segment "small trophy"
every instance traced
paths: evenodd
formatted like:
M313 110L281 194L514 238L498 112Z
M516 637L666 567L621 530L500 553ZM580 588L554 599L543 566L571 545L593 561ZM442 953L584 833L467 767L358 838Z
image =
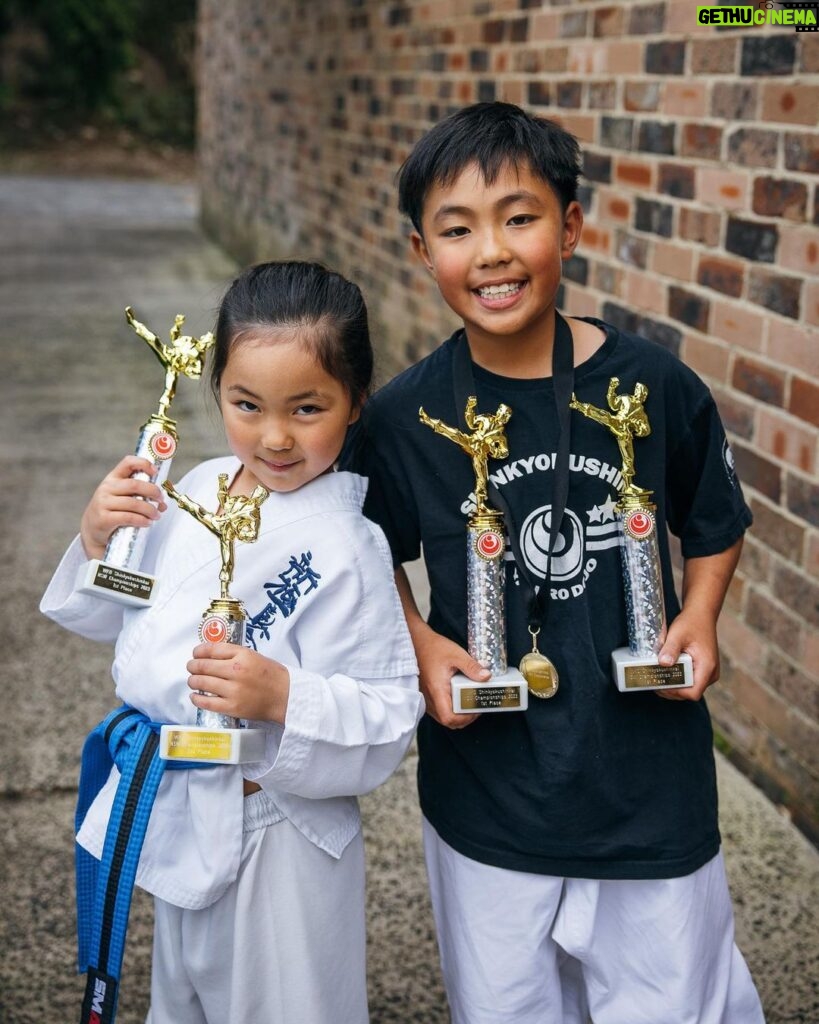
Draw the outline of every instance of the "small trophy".
M202 616L198 631L199 641L214 643L223 642L245 645L245 611L242 601L228 596L234 568L234 541L252 543L257 539L260 522L260 507L270 493L259 484L249 496L228 494L228 474L219 474L218 500L220 509L213 514L178 492L168 480L163 483L163 488L180 507L218 536L222 563L220 573L220 598L212 600ZM231 764L261 760L265 749L265 734L264 730L242 728L240 719L229 715L197 708L195 726L163 724L160 731L160 756L167 760L181 760Z
M165 369L165 385L157 410L141 428L135 454L152 462L159 471L154 479L159 485L167 476L178 441L175 421L168 417L167 412L175 393L177 380L180 373L192 379L201 377L204 353L215 341L210 331L200 338L180 335L185 316L178 314L170 331L171 345L165 345L146 326L135 319L131 306L125 310L127 320L138 336L147 343ZM102 559L94 559L82 568L78 588L81 592L94 594L103 598L141 607L149 606L154 598L155 577L139 570L148 534L148 527L119 527L111 535ZM145 472L133 473L133 479L144 480L152 479Z
M466 423L471 433L465 433L428 416L423 408L419 408L420 421L459 446L471 457L476 480L475 492L477 508L467 519L467 559L468 649L471 656L492 673L492 679L480 684L459 673L453 676L451 684L454 713L466 713L525 710L528 705L527 683L519 671L507 666L503 558L505 546L502 513L487 505L488 457L503 458L509 454L504 428L512 414L510 408L502 403L494 415L475 414L476 396L469 396L465 412Z
M608 428L615 435L622 459L622 486L616 512L622 535L621 556L626 601L629 647L619 648L612 653L612 667L619 691L667 689L693 686L693 664L690 654L683 652L672 666L659 665L658 656L667 634L660 558L657 539L656 506L650 500L652 492L644 490L634 483L635 468L633 438L649 436L650 426L643 406L648 393L645 385L636 382L633 394L616 394L620 378L612 377L607 392L608 410L597 408L572 396L570 407Z

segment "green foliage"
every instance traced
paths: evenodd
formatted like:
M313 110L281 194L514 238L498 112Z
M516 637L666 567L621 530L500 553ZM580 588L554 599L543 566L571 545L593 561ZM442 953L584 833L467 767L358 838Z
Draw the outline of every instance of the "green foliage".
M168 143L192 145L194 124L193 53L196 0L0 0L0 109L10 112L25 110L41 124L49 122L68 129L92 122L102 126L124 127L140 135Z

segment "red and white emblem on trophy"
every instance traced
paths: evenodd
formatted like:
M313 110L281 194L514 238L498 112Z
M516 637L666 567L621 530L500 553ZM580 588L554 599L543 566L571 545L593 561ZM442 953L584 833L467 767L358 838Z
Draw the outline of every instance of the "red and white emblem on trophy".
M164 431L154 435L150 440L149 445L151 451L158 460L163 461L172 458L176 449L176 439L169 433Z
M623 521L624 528L630 536L637 540L644 540L651 536L654 529L655 521L654 517L650 511L643 509L637 509L626 515Z
M200 638L203 642L218 643L225 641L228 634L228 629L225 620L219 616L210 616L202 621L199 628L199 634Z
M476 540L475 545L477 553L484 559L491 560L498 557L503 553L504 547L504 541L500 534L492 530L486 530L480 534Z

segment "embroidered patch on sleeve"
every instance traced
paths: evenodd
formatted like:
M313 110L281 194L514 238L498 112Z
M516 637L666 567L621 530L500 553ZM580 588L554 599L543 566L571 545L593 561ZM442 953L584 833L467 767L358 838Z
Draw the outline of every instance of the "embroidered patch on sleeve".
M312 553L308 551L298 557L291 555L287 568L278 574L277 580L264 583L264 589L269 601L259 613L249 617L246 626L246 638L250 646L257 651L259 639L269 640L271 627L279 616L286 618L292 614L301 598L317 588L322 577L312 566Z

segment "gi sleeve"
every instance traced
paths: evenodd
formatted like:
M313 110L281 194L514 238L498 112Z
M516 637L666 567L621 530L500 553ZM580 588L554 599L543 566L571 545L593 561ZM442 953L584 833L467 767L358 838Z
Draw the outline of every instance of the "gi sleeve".
M298 667L290 667L290 692L284 728L270 730L267 761L245 768L245 776L269 788L313 799L364 794L384 782L399 765L411 741L425 705L418 689L417 664L395 585L387 544L379 528L362 518L354 531L339 530L334 539L344 552L344 563L322 587L322 599L313 601L296 626L291 643L300 654Z
M752 515L745 501L735 469L732 453L713 398L708 393L703 399L669 459L667 477L667 517L671 531L680 538L684 558L709 556L726 550L741 537L752 521Z
M90 594L79 593L76 589L77 576L81 568L89 564L79 534L69 546L48 586L40 604L40 611L61 626L86 638L103 642L114 642L122 628L124 608L120 603L105 600Z

